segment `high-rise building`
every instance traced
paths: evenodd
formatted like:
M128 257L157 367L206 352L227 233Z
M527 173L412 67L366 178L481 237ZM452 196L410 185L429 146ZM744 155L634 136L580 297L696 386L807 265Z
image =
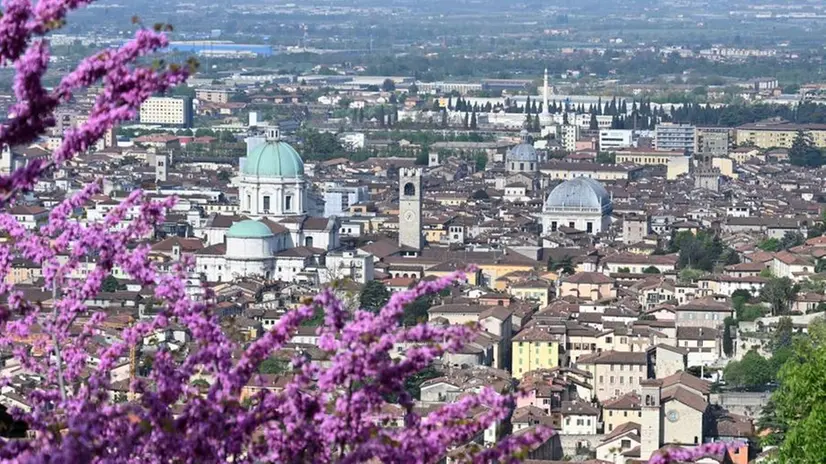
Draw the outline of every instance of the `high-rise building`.
M193 123L193 115L192 100L187 97L150 97L141 105L140 112L140 120L141 124L155 124L168 126L185 127L191 127Z
M572 152L576 151L576 143L579 137L579 127L575 125L569 124L564 124L559 127L559 136L561 145L563 149L567 151Z
M702 153L710 155L714 157L724 157L728 155L730 147L730 139L729 135L730 129L723 127L698 127L695 134L696 140L695 145L698 153Z
M657 125L655 131L655 149L663 151L672 151L676 150L691 153L696 152L695 141L696 126L685 124L663 123Z
M234 92L232 90L226 89L201 88L195 90L195 96L200 102L223 103L228 103Z
M601 130L599 136L599 151L607 151L618 148L625 148L633 146L633 130L610 129L606 130Z
M400 188L399 195L399 246L412 248L418 251L422 249L422 173L421 169L415 168L404 168L399 171Z

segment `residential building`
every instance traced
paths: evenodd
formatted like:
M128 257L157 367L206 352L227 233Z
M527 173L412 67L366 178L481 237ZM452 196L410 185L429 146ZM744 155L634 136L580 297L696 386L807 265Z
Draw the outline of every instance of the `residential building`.
M799 132L802 132L810 138L814 146L821 148L826 148L826 124L795 124L785 121L765 121L739 126L736 130L736 142L738 146L753 146L764 149L773 148L791 148Z
M579 126L571 124L564 124L559 127L559 137L562 147L566 151L571 152L576 151L577 140L579 139Z
M565 333L563 328L534 326L524 329L513 337L512 352L512 370L514 377L520 378L526 373L535 370L553 368L559 366L560 346L564 347Z
M228 89L204 88L199 88L195 90L195 98L199 100L202 103L207 102L224 104L229 102L234 92Z
M359 203L369 201L368 188L362 185L344 185L337 183L331 182L327 183L323 191L324 207L324 217L341 216L348 211L350 206Z
M150 97L141 105L140 112L140 124L154 124L168 126L183 127L187 128L193 126L193 113L192 100L187 97Z
M540 172L544 178L551 180L566 180L580 177L584 177L603 182L606 181L628 181L635 180L641 176L642 172L642 167L623 164L618 161L617 164L609 165L585 162L574 162L553 161L540 164Z
M585 299L593 301L598 301L616 298L617 292L614 279L611 278L601 273L593 272L581 272L565 278L559 284L559 296L563 298L568 296L572 297Z
M591 373L594 387L594 394L600 402L635 391L639 391L641 382L648 378L647 365L647 356L645 352L628 352L606 351L601 353L597 353L590 355L580 356L577 362L578 367Z
M695 146L696 126L686 124L664 123L656 125L654 143L655 149L663 151L676 151L684 153L693 153L697 151Z
M695 135L696 139L695 144L698 153L713 157L724 157L728 156L730 148L730 135L731 129L724 127L697 127Z
M680 150L671 150L667 151L656 149L656 150L632 148L616 149L616 163L621 165L628 163L640 166L666 166L666 174L668 180L675 180L679 175L687 174L690 170L690 157L686 156L684 151Z
M601 130L599 137L599 151L611 151L618 148L624 148L633 146L633 140L634 130L611 129L606 130Z
M689 327L702 327L714 329L721 327L725 319L734 315L734 311L729 301L720 302L711 297L704 297L702 298L694 299L680 305L675 308L676 318L676 324L678 328L682 326Z

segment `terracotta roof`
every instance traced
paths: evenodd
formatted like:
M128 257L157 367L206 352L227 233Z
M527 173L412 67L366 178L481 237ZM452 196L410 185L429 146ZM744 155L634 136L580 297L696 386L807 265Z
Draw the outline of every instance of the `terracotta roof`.
M716 329L700 327L677 327L677 340L717 340L721 333Z
M577 364L634 364L643 365L647 364L647 356L645 352L622 352L611 350L600 353L596 353L580 356L577 361Z
M544 342L560 342L564 333L564 329L560 328L562 333L553 333L551 328L546 326L533 326L522 330L520 333L513 337L513 342L520 342L524 341L529 342L543 341Z
M718 302L712 297L705 297L703 298L695 299L687 302L681 305L676 308L677 311L708 311L729 312L733 311L732 307L728 304Z
M678 386L677 388L667 393L663 394L662 403L664 404L670 401L677 401L700 412L705 412L709 404L700 396L692 392L685 388Z
M599 415L599 410L593 406L583 401L579 400L573 401L563 401L561 407L561 414L566 415L566 414L577 415Z
M639 440L639 436L641 428L639 423L632 422L627 422L617 426L613 431L602 439L602 443L607 443L605 442L611 441L620 436L629 433L634 433L637 440Z
M568 277L564 281L565 283L582 284L610 284L614 283L614 280L604 274L595 272L580 272Z
M681 384L705 394L710 393L711 388L710 383L692 375L681 371L662 379L662 388L664 389L672 386Z
M603 409L618 410L641 410L641 397L634 392L630 392L615 399L605 401L603 405Z

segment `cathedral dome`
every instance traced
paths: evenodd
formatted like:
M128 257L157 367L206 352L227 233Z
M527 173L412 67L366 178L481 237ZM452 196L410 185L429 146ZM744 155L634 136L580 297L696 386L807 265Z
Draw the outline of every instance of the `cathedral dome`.
M301 178L304 173L304 163L297 151L288 143L281 141L277 130L271 134L268 134L267 141L251 151L243 167L242 174L261 177L272 177Z
M577 210L596 209L606 212L610 212L612 208L612 201L610 195L600 183L592 179L583 177L579 177L564 182L554 188L548 196L545 203L545 210Z
M511 149L509 151L507 155L507 162L527 162L538 163L538 155L536 150L530 142L527 130L522 130L522 142Z
M243 220L232 225L227 232L227 238L265 238L273 236L273 234L269 227L261 222L253 220Z

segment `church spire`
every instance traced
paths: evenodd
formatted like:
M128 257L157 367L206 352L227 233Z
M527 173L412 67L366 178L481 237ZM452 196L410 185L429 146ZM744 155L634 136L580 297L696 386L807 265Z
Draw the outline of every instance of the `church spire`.
M542 110L543 115L549 115L549 94L548 73L547 66L544 71L543 97L543 112Z

